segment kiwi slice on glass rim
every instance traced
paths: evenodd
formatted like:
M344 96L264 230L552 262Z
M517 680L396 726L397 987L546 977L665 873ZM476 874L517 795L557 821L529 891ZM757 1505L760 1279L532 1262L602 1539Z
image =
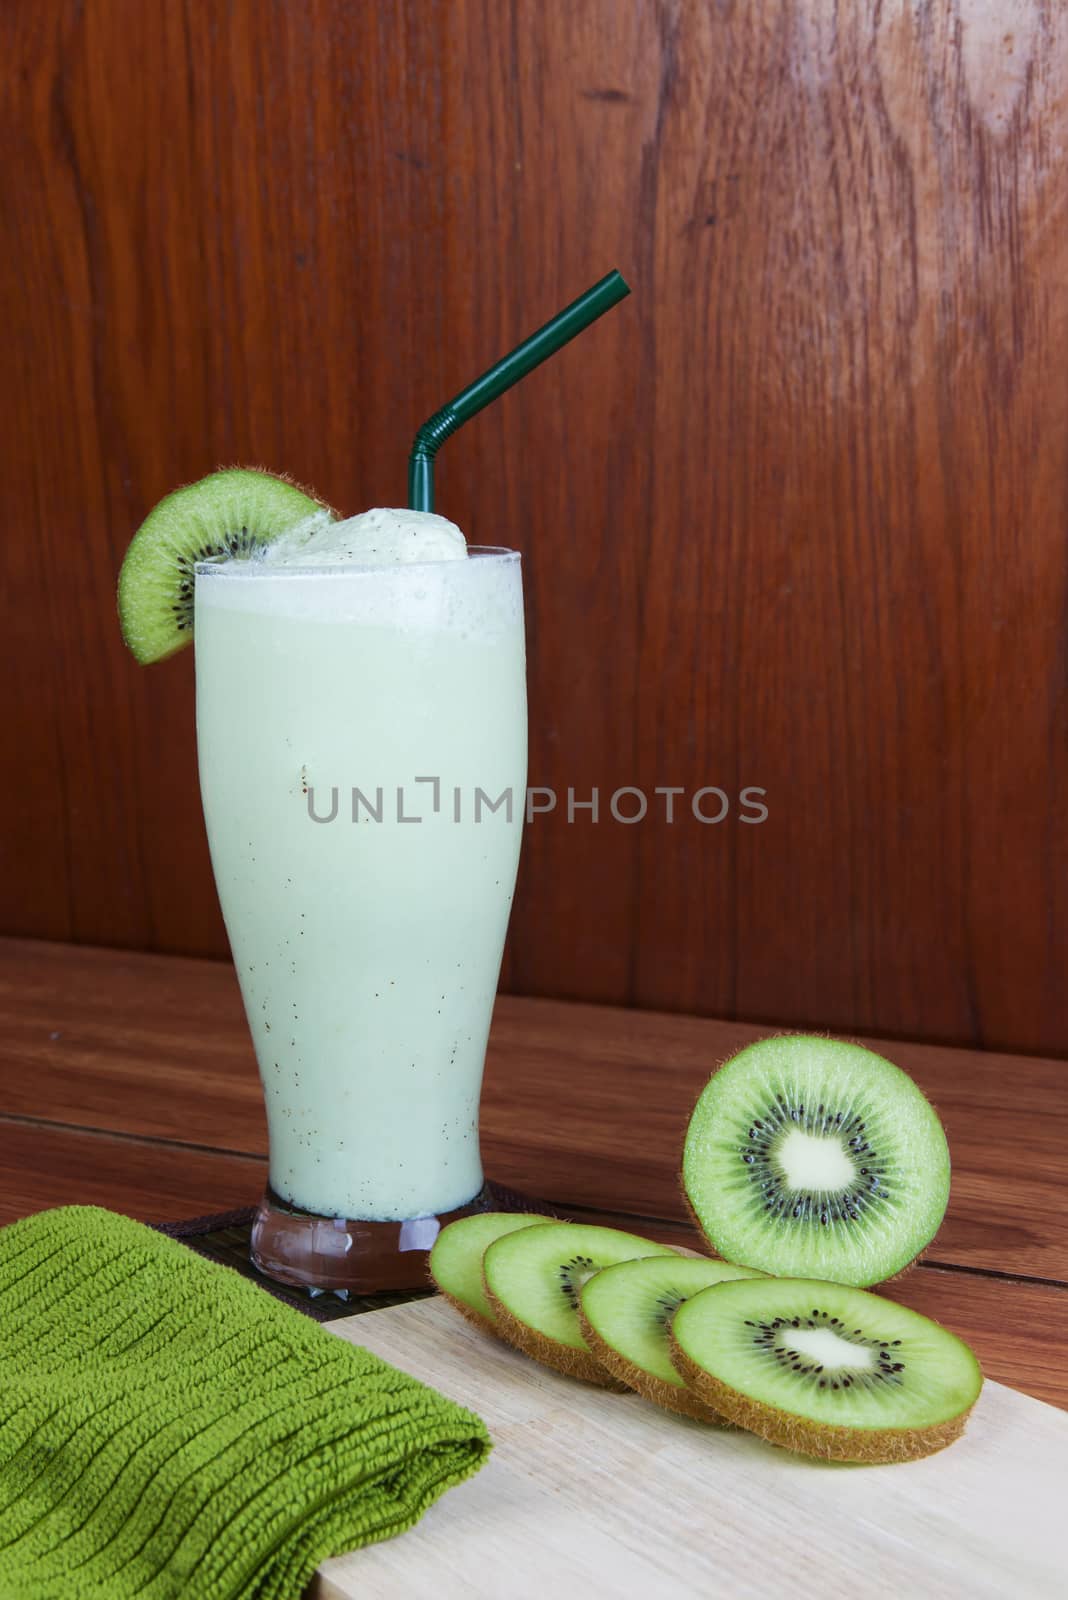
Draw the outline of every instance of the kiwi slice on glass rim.
M434 1283L449 1302L468 1319L488 1332L497 1333L496 1317L486 1297L482 1279L482 1263L485 1249L497 1239L518 1230L550 1222L550 1218L541 1215L520 1213L484 1212L458 1219L441 1230L431 1250L428 1265Z
M548 1223L519 1230L490 1244L483 1257L483 1283L501 1335L533 1358L568 1375L623 1393L628 1386L607 1372L588 1349L578 1319L579 1294L584 1283L598 1270L617 1262L649 1256L678 1256L667 1246L609 1227L571 1223Z
M256 469L233 468L220 471L166 495L151 511L134 536L123 561L118 584L118 609L124 640L136 659L145 665L165 658L192 641L195 563L217 557L251 556L317 512L334 515L322 502L286 478Z
M656 1257L625 1261L603 1269L581 1286L578 1316L583 1336L595 1358L608 1372L642 1396L664 1408L706 1422L723 1424L724 1418L689 1389L672 1362L669 1345L669 1330L675 1313L684 1302L706 1288L731 1280L763 1276L755 1270L705 1258Z
M756 1278L725 1283L702 1291L678 1309L670 1333L672 1356L685 1380L706 1403L734 1423L776 1444L813 1457L862 1463L887 1463L917 1459L946 1447L960 1435L982 1387L982 1372L971 1349L943 1327L918 1313L863 1290L816 1280Z
M893 1064L864 1047L823 1037L790 1035L766 1038L743 1049L718 1070L701 1095L687 1126L681 1181L699 1225L711 1247L724 1258L777 1275L818 1278L856 1286L872 1285L898 1274L921 1254L941 1224L949 1198L950 1158L939 1116L912 1080Z

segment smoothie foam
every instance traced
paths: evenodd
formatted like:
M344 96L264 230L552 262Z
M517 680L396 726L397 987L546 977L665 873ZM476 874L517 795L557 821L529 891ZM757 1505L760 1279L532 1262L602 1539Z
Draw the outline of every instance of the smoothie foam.
M399 508L376 508L341 521L332 521L328 512L317 513L265 548L258 558L267 568L348 565L375 567L464 559L467 552L465 537L457 525L440 515Z

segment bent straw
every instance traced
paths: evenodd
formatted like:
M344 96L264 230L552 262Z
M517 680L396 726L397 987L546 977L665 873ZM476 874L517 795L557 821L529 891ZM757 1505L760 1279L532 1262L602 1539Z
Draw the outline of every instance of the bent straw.
M434 507L434 460L441 445L462 425L630 293L630 288L615 269L534 333L431 416L416 432L409 458L408 499L409 508L430 513Z

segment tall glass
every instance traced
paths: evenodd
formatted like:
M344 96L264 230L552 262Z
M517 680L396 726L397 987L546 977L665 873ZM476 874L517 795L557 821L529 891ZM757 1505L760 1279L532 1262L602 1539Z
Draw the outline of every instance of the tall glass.
M273 567L258 563L201 564L196 568L195 633L200 781L213 867L263 1084L269 1129L269 1183L253 1233L253 1259L268 1275L315 1289L370 1291L424 1282L425 1254L443 1221L486 1204L477 1129L484 1056L518 863L526 784L525 660L520 559L513 551L472 549L468 559L370 569Z

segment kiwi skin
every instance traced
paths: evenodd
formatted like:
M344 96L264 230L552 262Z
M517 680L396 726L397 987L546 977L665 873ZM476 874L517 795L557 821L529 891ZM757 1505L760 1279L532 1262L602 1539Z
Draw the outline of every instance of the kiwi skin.
M497 1325L493 1331L531 1358L567 1376L616 1393L632 1392L630 1386L612 1373L589 1351L578 1350L550 1338L522 1322L498 1299L484 1282L485 1292L497 1318Z
M934 1454L958 1440L975 1403L956 1417L926 1427L871 1430L861 1430L820 1423L783 1411L735 1391L700 1367L680 1347L669 1330L670 1357L688 1387L730 1423L789 1451L820 1459L871 1465L907 1462Z
M680 1388L665 1382L622 1358L593 1328L579 1305L578 1316L583 1336L599 1364L626 1389L634 1392L662 1408L703 1423L724 1427L729 1425L725 1417L699 1397L690 1387Z
M471 1306L441 1287L436 1280L431 1279L436 1292L441 1296L470 1323L484 1333L499 1338L500 1331L496 1324L487 1319Z

